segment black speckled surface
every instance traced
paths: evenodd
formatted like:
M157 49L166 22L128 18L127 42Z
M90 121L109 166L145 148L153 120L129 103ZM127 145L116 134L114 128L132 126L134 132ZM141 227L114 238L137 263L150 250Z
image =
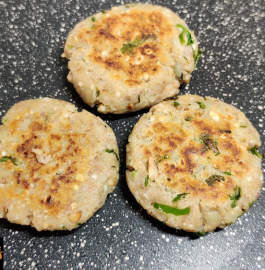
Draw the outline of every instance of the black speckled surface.
M239 269L265 269L265 188L263 187L259 198L252 208L232 225L222 230L218 230L201 238L197 238L191 234L169 228L146 214L136 202L127 187L125 179L125 148L128 136L141 115L148 110L144 110L133 114L114 116L101 116L113 129L117 136L121 157L120 180L114 192L107 198L106 203L90 220L72 232L38 232L28 226L14 225L0 218L0 236L5 238L4 269L135 269L154 270L196 269L205 270L220 269L224 270ZM237 0L160 0L147 2L168 7L180 15L195 32L204 53L189 84L181 87L181 94L211 95L235 106L243 111L260 133L263 144L260 151L265 153L265 96L264 92L265 78L265 9L264 0L241 1ZM32 98L47 97L59 98L74 103L79 109L84 108L97 115L96 111L84 104L66 79L67 71L67 62L60 57L68 33L76 23L92 14L129 1L111 0L68 0L64 1L54 0L0 0L0 119L8 109L18 101Z

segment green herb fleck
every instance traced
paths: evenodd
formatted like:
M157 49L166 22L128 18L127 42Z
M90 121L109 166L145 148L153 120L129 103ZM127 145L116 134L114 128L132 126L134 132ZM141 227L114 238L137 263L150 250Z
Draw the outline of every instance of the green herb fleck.
M107 149L106 152L110 153L114 153L118 161L119 161L119 158L116 152L112 149L110 150L111 149Z
M185 121L191 121L193 117L191 116L187 116L189 117L185 118Z
M184 58L187 62L189 65L189 62L185 56Z
M71 45L67 47L71 48L69 49L72 49L74 46Z
M11 157L13 156L3 156L0 160L0 162L8 162L6 161L11 160L13 164L17 166L17 165L16 161L17 162L16 158Z
M164 160L165 159L169 159L169 157L170 156L166 155L165 156L158 160L156 161L159 162L160 162Z
M250 150L253 155L255 155L260 158L264 158L264 154L258 152L258 150L257 146L253 146Z
M132 172L132 177L134 177L136 172L135 170L133 171Z
M56 175L61 175L63 173L57 172Z
M104 14L107 12L104 10L100 11Z
M94 23L96 21L95 17L92 17L91 19Z
M174 106L177 106L181 104L177 102L174 102Z
M205 236L207 233L208 232L198 232L195 234L199 237Z
M220 182L225 180L226 179L222 176L218 175L213 175L211 176L205 180L208 185L211 186L217 181Z
M218 148L218 140L213 140L211 135L207 134L202 134L200 138L199 137L199 141L205 145L206 146L206 150L212 149L215 155L216 156L220 155L220 152Z
M66 227L64 226L61 228L64 230L66 230Z
M171 181L171 179L169 178L167 178L167 181Z
M250 203L249 204L249 208L253 206L254 202L254 201Z
M200 108L205 109L206 109L206 108L205 104L201 102L196 102L199 104Z
M185 197L185 196L189 194L190 193L180 193L182 194L178 194L173 200L174 202L178 202L180 199Z
M168 206L166 205L155 203L154 203L153 207L161 211L166 213L176 215L174 216L188 215L190 212L190 207L184 208L185 209L180 209L173 207Z
M236 205L236 200L239 200L241 196L241 188L237 186L234 188L234 193L231 197L229 194L230 200L231 200L233 201L231 205L231 206L233 209Z
M219 155L220 153L219 149L218 148L218 142L216 139L215 141L213 140L211 135L207 134L202 134L199 139L199 141L205 145L206 146L206 150L212 149L215 154L215 156Z
M138 95L138 103L140 103L140 95Z
M93 29L95 28L95 24L92 24L94 25L90 28Z
M185 42L184 34L186 34L187 38L187 45L192 45L194 43L194 39L192 38L191 34L186 28L179 24L175 25L183 30L182 31L180 35L179 36L179 37L181 44L184 44Z
M243 125L239 127L243 128L247 128L247 126L245 125Z
M148 175L145 179L145 184L144 182L145 186L146 187L147 187L149 178L149 177Z
M231 176L231 174L232 176L231 171L226 171L228 172L224 172L224 174Z
M77 223L78 226L82 225L82 223Z
M121 49L120 49L123 54L127 52L128 55L133 54L135 53L133 48L137 47L141 45L149 38L156 38L156 35L145 35L147 36L142 36L142 38L136 37L134 41L132 42L128 41L128 43L124 44L123 45Z
M203 52L199 47L198 52L196 56L194 52L194 56L193 54L194 57L194 71L195 69L199 59Z

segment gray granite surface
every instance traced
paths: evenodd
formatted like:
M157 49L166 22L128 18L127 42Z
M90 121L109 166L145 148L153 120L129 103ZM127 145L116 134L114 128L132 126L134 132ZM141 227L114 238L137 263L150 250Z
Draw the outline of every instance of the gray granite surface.
M12 224L0 218L0 236L5 238L4 269L137 269L152 270L198 269L205 270L220 269L224 270L239 269L265 269L265 188L263 187L259 198L252 208L232 225L222 230L218 230L199 238L192 234L171 229L149 216L137 203L127 187L125 179L125 148L128 136L141 115L149 110L126 115L114 116L99 115L96 111L83 103L71 84L67 82L67 62L60 57L68 33L76 23L92 14L119 4L129 3L129 1L111 0L67 0L63 1L55 0L0 0L0 119L15 102L27 99L42 97L54 97L74 103L79 109L83 108L98 115L110 125L116 133L121 156L120 180L114 192L107 198L106 203L90 220L72 232L38 232L30 227ZM193 94L213 96L235 106L243 111L260 133L263 144L259 151L265 153L265 96L264 92L265 76L265 0L242 1L238 0L173 0L147 2L168 7L180 15L195 32L204 52L189 85L181 86L181 94Z

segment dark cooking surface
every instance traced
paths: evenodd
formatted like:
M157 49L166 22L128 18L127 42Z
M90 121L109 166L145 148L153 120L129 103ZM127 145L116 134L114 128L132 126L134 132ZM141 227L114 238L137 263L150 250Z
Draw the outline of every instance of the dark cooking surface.
M12 224L4 219L0 219L0 237L4 237L5 248L4 257L4 269L145 269L165 270L174 269L228 269L265 269L265 188L263 187L259 198L252 208L235 223L225 229L216 231L200 238L188 233L171 229L147 215L136 202L127 187L125 177L125 148L128 136L141 115L149 110L145 110L137 113L116 116L100 115L113 129L117 137L121 157L120 180L114 192L107 198L106 203L88 222L71 232L38 232L30 227ZM151 2L168 7L180 15L195 32L204 52L189 84L181 87L181 94L211 95L235 106L243 111L260 133L263 144L259 152L265 153L265 96L264 92L265 78L265 6L263 0L242 1L238 0L184 0L160 0ZM92 14L129 1L111 0L92 1L78 0L30 0L26 1L0 0L0 33L1 37L0 56L0 119L12 105L21 100L42 97L53 97L72 102L80 109L84 108L98 115L96 111L84 104L66 78L67 74L67 62L60 57L68 33L76 23Z

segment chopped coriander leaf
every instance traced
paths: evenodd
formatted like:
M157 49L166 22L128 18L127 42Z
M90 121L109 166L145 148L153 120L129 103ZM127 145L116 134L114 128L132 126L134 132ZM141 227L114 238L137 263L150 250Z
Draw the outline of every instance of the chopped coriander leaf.
M156 39L158 37L155 35L143 35L140 40L139 36L138 38L137 36L133 42L128 41L128 43L124 44L123 45L121 49L120 49L123 54L127 52L128 55L133 54L135 53L133 49L133 48L141 46L147 39L152 38Z
M167 181L171 181L171 179L169 178L167 178Z
M136 47L137 47L143 44L146 41L140 40L137 36L133 42L128 42L127 44L123 44L122 48L120 49L123 54L127 52L128 55L133 54L134 54L134 52L133 48Z
M234 193L231 197L231 195L229 195L230 199L231 200L233 201L231 205L231 206L233 209L236 205L236 200L239 200L241 196L241 188L237 186L234 188Z
M177 102L174 102L174 106L177 106L181 104Z
M204 144L205 144L206 148L206 150L212 149L215 154L215 156L219 155L220 153L220 152L217 145L218 145L218 141L216 139L214 142L211 136L212 135L207 134L202 134L199 139L200 142Z
M203 52L201 49L198 49L198 52L196 57L194 54L194 69L195 69L199 59Z
M250 150L253 155L255 155L260 158L264 158L264 154L258 152L258 150L257 146L253 146Z
M199 237L204 236L208 233L206 232L197 232L196 235Z
M201 102L196 102L199 104L200 108L205 109L206 109L206 108L205 104Z
M65 230L66 230L65 226L63 226L62 229Z
M74 46L71 45L67 47L71 48L69 49L72 49Z
M82 223L77 223L78 226L82 225Z
M191 116L187 116L189 117L185 118L185 121L191 121L193 117Z
M249 202L249 207L252 207L254 203L254 201L250 203Z
M189 62L185 56L184 58L187 62L189 65Z
M132 172L132 177L134 177L136 172L135 170L133 171Z
M148 175L145 179L145 184L144 182L145 186L146 187L147 187L149 178L149 177Z
M175 202L179 201L180 199L185 197L185 196L189 194L190 193L180 193L182 194L178 194L173 200Z
M96 21L95 17L92 17L91 19L94 23Z
M104 14L107 12L104 10L100 11Z
M140 95L138 95L138 101L140 104Z
M205 180L208 185L211 186L217 181L220 182L225 180L226 179L222 176L218 175L213 175L211 176Z
M3 156L0 160L0 162L8 162L6 161L11 160L13 164L17 166L17 165L16 161L17 163L16 158L14 158L11 156Z
M179 24L177 24L177 28L178 27L182 29L181 35L180 33L179 37L181 44L184 44L185 42L184 34L186 34L187 38L187 45L192 45L194 43L194 39L192 38L191 34L186 28Z
M184 208L185 209L180 209L173 207L168 206L166 205L155 203L154 203L153 207L161 211L166 213L176 215L174 216L188 215L190 212L190 207Z
M131 8L128 6L126 6L126 8Z
M119 158L116 152L112 149L110 150L111 149L107 149L106 152L110 153L114 153L115 154L118 161L119 161Z
M231 171L226 171L228 172L224 172L224 174L231 176L231 174L232 176Z
M93 29L95 28L95 24L92 24L94 25L90 28Z
M245 125L243 125L239 127L243 128L247 128L247 126Z

